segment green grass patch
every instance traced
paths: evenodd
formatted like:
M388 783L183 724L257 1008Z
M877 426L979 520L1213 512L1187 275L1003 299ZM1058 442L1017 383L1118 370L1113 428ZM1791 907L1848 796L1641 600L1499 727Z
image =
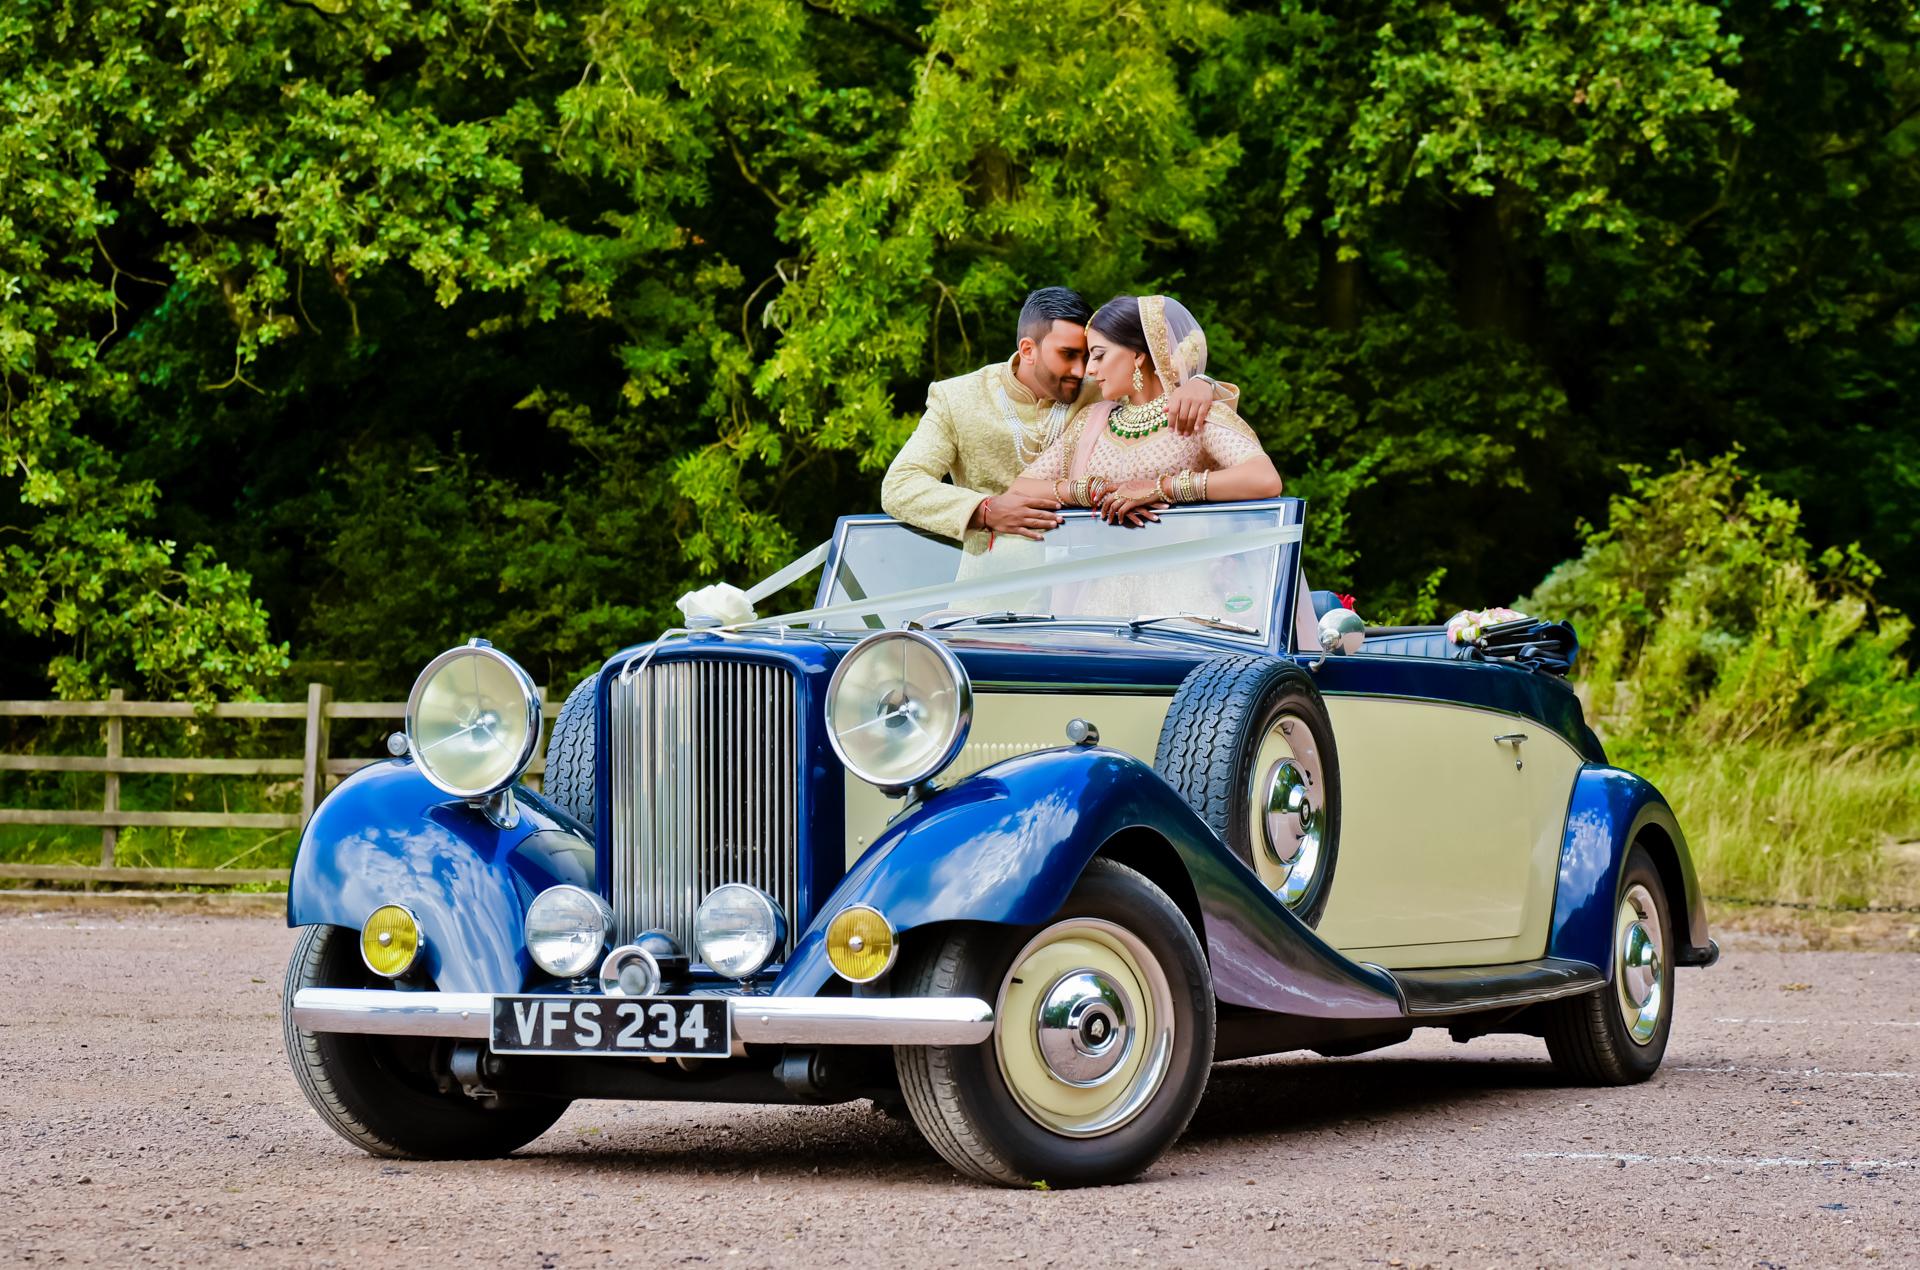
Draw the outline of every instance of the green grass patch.
M1758 902L1810 903L1837 907L1914 902L1917 897L1899 894L1887 847L1920 839L1920 751L1748 743L1640 752L1622 744L1610 747L1612 761L1649 777L1669 800L1685 833L1706 894Z

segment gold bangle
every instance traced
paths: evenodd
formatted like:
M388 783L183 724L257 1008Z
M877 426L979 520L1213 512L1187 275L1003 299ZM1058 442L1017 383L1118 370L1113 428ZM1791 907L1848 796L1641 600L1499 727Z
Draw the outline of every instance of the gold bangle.
M1192 473L1190 469L1183 469L1177 474L1176 482L1179 493L1179 501L1183 503L1190 503L1196 500L1192 479Z
M1199 474L1199 501L1204 502L1210 502L1209 485L1210 470L1202 470Z
M1061 487L1063 483L1063 479L1057 478L1052 483L1051 488L1056 501L1064 505L1070 501L1061 493Z
M1176 501L1172 494L1168 492L1165 486L1166 473L1156 477L1155 486L1156 494L1162 499L1169 503Z
M1072 488L1074 505L1085 507L1089 505L1087 501L1089 478L1083 477L1074 480Z

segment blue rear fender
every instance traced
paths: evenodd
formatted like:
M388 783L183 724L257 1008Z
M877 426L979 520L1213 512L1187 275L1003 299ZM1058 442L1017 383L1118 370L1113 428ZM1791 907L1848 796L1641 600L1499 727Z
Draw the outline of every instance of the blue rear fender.
M1709 964L1715 955L1708 938L1707 913L1685 838L1666 799L1646 779L1617 768L1589 764L1577 776L1568 809L1548 951L1551 956L1581 960L1603 968L1611 982L1613 929L1620 877L1634 843L1645 845L1661 874L1679 944L1675 964Z
M431 786L413 763L398 760L375 764L352 774L322 803L303 834L293 870L288 899L289 926L332 925L359 931L370 912L384 904L403 904L415 913L424 935L424 969L441 991L521 992L532 968L524 948L522 927L527 904L546 887L567 883L595 891L595 850L588 832L540 796L518 786L513 790L520 814L513 828L500 828L475 808Z
M898 816L837 887L801 939L774 989L778 995L813 995L834 980L823 937L831 918L850 903L873 905L904 935L920 927L958 921L1027 926L1043 923L1060 908L1091 859L1104 851L1135 863L1149 863L1170 891L1184 881L1193 924L1207 951L1219 1001L1308 1017L1398 1017L1402 1011L1398 990L1384 971L1347 961L1296 919L1151 767L1128 755L1100 748L1061 748L1007 759L930 796Z

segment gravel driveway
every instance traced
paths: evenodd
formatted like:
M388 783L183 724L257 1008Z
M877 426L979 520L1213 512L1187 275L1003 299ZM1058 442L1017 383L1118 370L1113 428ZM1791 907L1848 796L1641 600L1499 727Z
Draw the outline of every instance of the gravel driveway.
M7 1212L0 1257L11 1264L182 1263L574 1266L951 1265L1508 1265L1683 1264L1769 1267L1920 1262L1920 961L1911 954L1782 952L1737 943L1714 969L1680 973L1676 1032L1662 1074L1640 1088L1592 1091L1559 1085L1538 1041L1498 1037L1459 1047L1437 1033L1358 1059L1287 1057L1220 1065L1188 1135L1141 1183L1085 1192L1004 1192L961 1183L906 1127L860 1103L827 1108L581 1103L521 1155L500 1162L436 1164L373 1160L336 1137L306 1106L284 1064L278 1030L280 979L293 934L261 918L0 912L0 1196Z

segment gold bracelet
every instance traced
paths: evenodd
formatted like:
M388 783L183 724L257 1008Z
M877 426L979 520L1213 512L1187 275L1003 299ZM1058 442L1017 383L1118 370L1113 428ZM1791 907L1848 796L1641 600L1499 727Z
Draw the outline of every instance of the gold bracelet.
M1199 474L1199 498L1201 502L1210 502L1209 487L1210 470L1202 470Z
M1190 503L1196 501L1192 480L1192 473L1190 469L1183 469L1176 476L1176 486L1179 493L1179 501L1183 503Z
M1083 477L1074 480L1072 488L1074 497L1072 501L1075 505L1083 507L1090 506L1087 500L1088 494L1089 478Z
M1062 479L1056 478L1052 483L1051 487L1055 500L1063 505L1067 504L1069 500L1062 494L1061 487L1063 483Z
M1156 494L1165 502L1172 503L1176 501L1172 494L1168 492L1165 486L1167 475L1163 474L1156 478L1155 487Z

